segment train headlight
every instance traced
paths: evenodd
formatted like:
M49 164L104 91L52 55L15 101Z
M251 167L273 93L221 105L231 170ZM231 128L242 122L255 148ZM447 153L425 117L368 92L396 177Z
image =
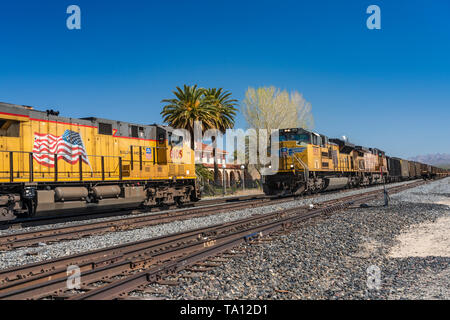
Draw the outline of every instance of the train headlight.
M270 169L273 167L270 165L267 167Z
M294 165L292 164L289 166L292 168L294 168Z
M190 173L190 171L188 170L186 170L186 175L189 175Z

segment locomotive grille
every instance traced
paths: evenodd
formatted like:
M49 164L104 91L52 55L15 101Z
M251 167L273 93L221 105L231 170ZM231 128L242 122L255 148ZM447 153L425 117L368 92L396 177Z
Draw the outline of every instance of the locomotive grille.
M169 164L169 176L172 176L176 174L176 169L175 165L171 164L170 166Z

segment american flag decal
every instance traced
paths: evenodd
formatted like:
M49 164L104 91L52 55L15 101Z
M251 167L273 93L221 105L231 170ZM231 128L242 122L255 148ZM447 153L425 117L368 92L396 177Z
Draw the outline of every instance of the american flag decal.
M62 159L71 164L75 164L78 162L80 155L83 162L90 166L85 147L82 140L81 135L77 132L66 129L62 136L57 136L50 134L45 134L35 133L33 151L33 158L40 164L50 167L54 167L54 157L56 153L58 160Z

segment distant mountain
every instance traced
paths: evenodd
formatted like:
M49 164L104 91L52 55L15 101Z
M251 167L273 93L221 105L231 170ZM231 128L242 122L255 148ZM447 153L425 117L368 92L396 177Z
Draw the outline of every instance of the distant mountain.
M419 162L432 165L443 167L450 167L450 154L438 153L434 154L420 155L414 157L410 157L408 160L418 161Z

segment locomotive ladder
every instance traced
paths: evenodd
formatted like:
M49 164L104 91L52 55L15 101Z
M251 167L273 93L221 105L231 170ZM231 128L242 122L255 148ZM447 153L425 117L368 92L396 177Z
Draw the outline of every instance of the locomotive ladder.
M304 170L304 174L305 178L306 189L308 189L309 171L308 166L299 158L298 157L294 152L293 154L293 158L302 166ZM294 166L294 171L295 169L295 164Z

